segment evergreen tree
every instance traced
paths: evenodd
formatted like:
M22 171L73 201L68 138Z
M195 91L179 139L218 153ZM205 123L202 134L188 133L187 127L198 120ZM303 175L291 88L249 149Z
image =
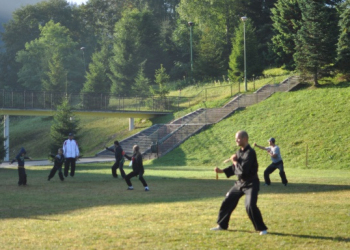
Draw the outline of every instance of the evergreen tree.
M347 0L342 6L341 10L342 10L340 17L339 25L340 29L340 34L337 46L337 66L341 71L346 73L350 73L350 28L349 30L350 24L350 0Z
M42 87L44 91L61 92L62 92L66 91L65 87L67 83L67 72L64 67L63 64L61 56L56 52L55 52L52 57L49 61L48 66L48 72L46 72L47 77L46 78L44 77L42 81Z
M335 28L330 25L334 23L330 20L331 14L327 7L322 0L321 2L314 0L300 0L300 7L302 14L302 21L300 30L297 32L296 45L296 52L293 56L297 66L297 69L304 73L311 73L313 76L314 86L318 86L318 78L321 69L334 61L335 51L335 43L332 35L332 29Z
M62 104L57 106L57 110L54 115L54 118L50 133L51 141L50 149L52 153L57 153L58 148L62 148L63 143L67 138L69 133L74 133L74 136L77 141L80 139L78 134L80 130L79 125L79 121L74 115L67 99L62 100ZM81 152L81 145L79 148Z
M140 68L135 79L135 82L133 86L132 85L132 90L134 94L134 95L141 96L146 96L150 94L150 82L149 78L146 77L144 73L144 66L146 62L146 60L140 64Z
M109 92L111 85L111 81L107 75L111 73L108 66L110 55L111 57L111 45L107 38L105 38L102 46L100 50L95 52L92 56L92 60L89 66L89 70L86 75L86 81L82 90L82 92L87 93L105 93Z
M274 8L271 9L272 14L271 17L273 24L274 35L272 38L273 48L274 52L278 55L281 63L285 65L289 69L295 69L295 63L293 57L295 50L295 41L297 32L300 28L301 16L301 11L299 7L298 0L278 0Z
M156 66L160 59L159 54L160 49L159 44L159 28L156 24L152 14L150 11L145 10L141 12L135 9L131 11L126 11L122 19L116 24L115 29L113 49L113 56L110 61L110 67L111 73L109 76L112 82L111 91L114 94L124 95L125 94L130 94L137 74L140 63L147 60L144 71L146 77L151 78Z
M155 75L155 83L159 84L158 85L158 88L155 88L151 87L151 92L155 95L157 95L161 97L161 99L165 99L166 95L169 94L169 90L167 86L167 84L170 78L162 64L160 68L156 70Z
M229 58L230 59L229 66L229 72L228 74L230 79L236 81L244 77L244 26L243 22L236 30L233 42L232 41L233 46L231 54ZM263 66L258 53L257 46L257 42L254 31L255 31L250 20L245 21L246 30L245 32L246 48L246 68L247 78L249 78L253 75L260 75L262 72Z

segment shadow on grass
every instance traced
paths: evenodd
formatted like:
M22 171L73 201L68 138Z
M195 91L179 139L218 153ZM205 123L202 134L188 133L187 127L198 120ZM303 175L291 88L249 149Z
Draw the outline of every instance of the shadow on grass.
M276 236L291 237L295 237L307 239L324 240L336 241L341 242L350 242L350 238L336 236L332 237L320 236L309 235L297 234L281 233L268 231L268 234L267 236L262 236L264 237L268 237L268 235L276 235ZM243 230L234 230L228 229L227 232L239 232L256 234L256 232L255 231Z
M148 205L154 203L165 203L197 201L215 198L223 199L226 193L234 183L235 178L228 179L221 176L219 180L209 179L206 173L194 168L190 170L194 172L183 172L182 168L176 170L170 170L167 174L160 170L159 175L151 169L145 173L145 178L151 190L150 192L145 192L141 183L137 178L131 178L135 191L126 191L127 186L124 180L120 177L116 179L111 176L110 168L83 165L77 168L75 177L67 177L62 183L57 175L49 182L47 178L50 168L31 170L27 168L28 186L17 186L17 169L0 169L1 180L0 187L1 206L0 211L0 219L13 218L28 218L39 219L44 215L60 214L88 208L108 206ZM333 192L350 190L350 185L338 185L311 183L291 183L286 187L279 183L273 183L270 187L261 186L260 193L261 197L267 194L297 194L302 193L311 195L317 192ZM130 168L126 168L126 173L130 173Z

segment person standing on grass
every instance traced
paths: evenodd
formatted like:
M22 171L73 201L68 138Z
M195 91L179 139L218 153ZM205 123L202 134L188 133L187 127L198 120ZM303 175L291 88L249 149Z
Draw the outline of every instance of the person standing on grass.
M123 169L123 167L125 160L124 156L124 152L118 141L114 141L114 147L115 148L111 149L107 147L106 146L106 150L113 152L114 152L115 156L115 162L111 169L112 169L112 175L114 178L118 178L117 169L118 168L119 168L121 175L124 180L125 176L125 173Z
M25 185L27 185L27 177L25 169L25 159L29 159L32 160L30 157L26 156L26 150L22 147L19 152L15 159L14 159L9 163L11 164L16 161L17 161L18 165L18 173L19 177L18 186Z
M62 166L65 160L63 153L63 149L61 148L58 149L58 153L56 156L52 154L50 155L53 159L54 157L54 165L48 177L48 181L50 181L50 179L54 177L56 172L58 171L59 172L58 174L61 181L64 181L64 179L62 171Z
M67 177L68 175L70 164L71 166L70 176L73 177L75 173L76 160L78 159L79 155L79 149L78 144L73 138L73 133L69 133L68 137L69 137L63 144L63 153L66 160L65 159L64 176Z
M269 155L270 155L272 162L265 170L264 173L265 186L269 186L271 183L269 175L275 171L277 169L279 169L279 174L281 178L282 182L284 186L287 186L288 181L287 180L286 175L284 171L284 166L282 158L280 152L280 148L276 145L275 144L275 139L273 138L268 139L269 147L267 147L259 146L258 144L254 143L254 147L255 146L263 150L266 150Z
M128 186L128 189L126 190L132 190L134 189L130 180L132 177L139 176L139 179L142 183L145 189L145 191L149 191L149 188L144 178L143 179L144 169L143 162L141 153L138 145L134 145L133 148L133 156L131 157L125 154L123 155L129 160L131 160L132 168L134 170L125 176L125 180Z
M241 197L245 194L245 203L246 211L256 231L259 231L261 236L267 234L267 228L263 221L262 215L257 205L258 195L260 183L258 176L258 164L255 150L248 144L248 135L246 131L237 131L235 138L236 144L240 147L236 154L231 156L232 165L224 169L221 169L217 167L213 170L217 173L225 173L228 179L229 177L237 174L238 178L233 187L228 192L220 207L217 222L218 226L210 229L213 230L227 230L229 225L230 216L236 207Z

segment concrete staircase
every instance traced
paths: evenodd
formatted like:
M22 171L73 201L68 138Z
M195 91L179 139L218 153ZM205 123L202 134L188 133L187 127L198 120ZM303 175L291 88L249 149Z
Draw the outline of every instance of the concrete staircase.
M134 135L120 142L121 146L128 155L132 155L132 146L138 144L145 160L162 156L166 154L193 135L199 132L207 126L211 124L214 124L226 118L238 110L263 101L276 92L283 92L290 91L300 83L298 76L292 76L278 84L266 85L251 94L239 94L233 97L234 98L221 108L205 109L202 108L190 113L167 124L157 124ZM114 156L112 152L105 150L95 155L99 157L112 157Z

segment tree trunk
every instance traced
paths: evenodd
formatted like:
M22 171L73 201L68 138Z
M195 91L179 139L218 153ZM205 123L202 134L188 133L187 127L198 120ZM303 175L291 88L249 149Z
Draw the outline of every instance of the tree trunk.
M318 82L318 70L316 69L314 73L314 87L319 87L320 85Z

